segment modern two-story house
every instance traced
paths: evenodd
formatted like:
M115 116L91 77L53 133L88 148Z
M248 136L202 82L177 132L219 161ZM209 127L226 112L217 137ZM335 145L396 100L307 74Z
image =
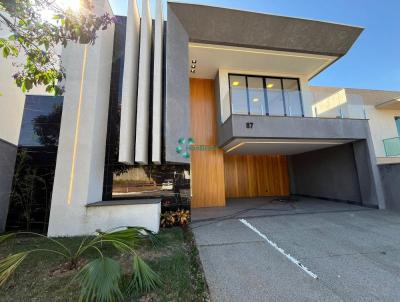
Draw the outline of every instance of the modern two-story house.
M52 236L79 235L120 226L139 225L158 231L161 207L224 207L230 198L298 195L349 202L382 209L387 207L387 197L375 153L379 139L371 135L369 106L396 106L397 94L380 97L364 91L309 86L309 81L345 55L363 31L360 27L199 5L169 2L165 14L158 0L154 21L148 0L144 1L140 14L135 0L129 0L127 17L118 17L115 26L99 34L95 46L69 45L62 51L62 61L67 73L66 92L61 100L49 97L40 104L62 104L62 114L59 118L50 199L48 225L48 234ZM95 0L95 13L112 12L107 0ZM8 199L2 198L3 208L9 208ZM33 135L40 141L38 132Z

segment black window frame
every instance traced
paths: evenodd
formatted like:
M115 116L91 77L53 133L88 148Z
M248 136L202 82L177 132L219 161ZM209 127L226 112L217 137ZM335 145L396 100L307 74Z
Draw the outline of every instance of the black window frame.
M297 80L298 90L301 106L301 117L304 117L304 112L303 99L301 91L300 79L293 77L282 77L263 75L246 74L234 73L228 73L229 100L230 104L229 109L230 107L230 114L228 118L233 115L244 115L242 114L237 114L233 113L232 102L231 80L231 76L241 76L245 78L246 87L247 103L247 111L249 116L264 116L262 115L255 115L251 114L250 107L249 93L248 82L248 77L254 77L261 78L263 82L264 95L264 99L266 112L265 116L270 116L269 108L267 91L266 84L266 79L269 78L276 79L280 80L282 89L281 88L282 93L284 112L284 116L288 116L293 117L292 115L288 115L287 109L286 102L285 92L283 82L285 79L292 80Z
M398 132L398 136L400 137L400 129L399 125L400 121L400 116L394 116L395 123L397 132Z

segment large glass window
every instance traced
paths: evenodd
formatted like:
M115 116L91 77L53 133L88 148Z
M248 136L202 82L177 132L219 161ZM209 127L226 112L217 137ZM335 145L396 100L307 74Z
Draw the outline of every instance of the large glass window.
M242 75L230 74L229 79L231 110L232 114L266 115L279 116L303 116L303 111L299 80L292 78L265 77L249 75Z
M230 84L230 94L232 114L248 114L249 112L248 105L248 101L246 78L245 76L241 76L231 75L233 76L229 76Z
M282 84L281 79L277 78L266 78L266 85L267 97L268 101L269 115L274 115L281 116L285 115L285 106L284 97L282 89Z
M397 125L398 136L400 136L400 116L396 117L395 116L396 127Z
M259 77L249 77L247 78L248 86L249 100L250 114L253 115L266 115L267 112L263 84L263 78Z
M283 83L284 96L286 104L287 113L286 114L290 116L302 116L303 112L299 86L299 83L297 79L282 79Z

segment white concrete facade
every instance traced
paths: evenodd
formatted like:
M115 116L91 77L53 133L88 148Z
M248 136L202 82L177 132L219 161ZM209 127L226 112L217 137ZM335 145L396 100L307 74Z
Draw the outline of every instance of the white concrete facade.
M400 92L345 88L327 87L316 87L314 86L309 88L315 96L319 96L320 102L315 104L318 109L332 107L336 104L350 104L350 112L344 112L344 114L350 114L354 117L365 118L369 120L370 131L374 147L375 155L379 158L386 157L383 140L400 136L397 130L395 117L400 116L400 109L386 109L384 105L395 97L400 96Z
M10 57L6 60L1 53L0 58L0 134L0 139L8 142L14 145L18 145L25 102L26 95L22 92L21 88L17 87L13 78L13 74L19 70L13 63L19 64L23 64L26 58L22 50L18 58ZM51 95L45 91L45 87L34 87L26 94L39 95ZM0 28L0 37L7 37L11 34L7 28L4 26ZM57 53L61 52L61 48L57 49Z
M97 229L106 230L121 226L139 226L158 232L161 207L160 203L148 204L127 204L100 206L87 206L90 204L102 201L106 142L110 91L111 72L113 57L114 25L107 30L99 32L95 45L87 46L72 44L67 46L62 55L68 76L66 82L66 92L64 98L63 114L61 124L58 154L53 190L51 211L49 224L48 235L53 237L91 234ZM112 13L107 0L96 0L95 13L99 15L107 12Z
M136 121L137 95L138 78L139 52L140 22L140 16L136 0L128 0L128 6L126 36L124 66L123 81L121 107L120 139L119 142L119 162L130 164L134 164L134 149L135 143Z
M53 236L75 235L89 233L94 231L87 232L87 225L91 223L87 214L86 205L93 202L100 201L102 197L105 149L98 146L105 146L106 138L113 47L114 25L106 31L99 32L95 46L88 46L76 44L71 44L63 51L62 60L68 75L65 84L66 91L64 97L64 101L57 160L53 190L48 235ZM95 13L100 14L107 12L112 13L107 0L96 0Z
M398 133L395 121L395 117L400 117L400 110L393 110L377 109L375 106L367 105L366 108L367 117L369 120L370 129L375 151L377 157L386 157L383 140L400 136L400 134Z
M25 101L25 97L20 88L17 87L13 80L12 76L16 71L10 60L5 60L1 54L0 59L1 72L0 73L0 139L8 142L14 145L18 144L24 107Z
M152 42L152 20L149 0L143 0L142 5L142 15L140 39L139 69L138 78L138 93L137 116L136 132L135 155L135 162L142 164L148 164L148 158L149 128L149 119L150 89L151 52Z
M162 8L162 0L157 0L156 10L156 14L154 34L154 56L153 79L153 101L152 136L152 162L155 164L161 164L161 149L162 125L161 127L162 119L162 108L163 86L163 32L164 24Z

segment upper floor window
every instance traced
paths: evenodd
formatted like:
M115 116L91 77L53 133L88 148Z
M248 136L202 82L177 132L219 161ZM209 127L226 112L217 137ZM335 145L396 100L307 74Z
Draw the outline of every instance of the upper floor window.
M231 114L261 115L290 116L304 116L299 81L300 80L292 78L265 77L259 76L247 75L229 74L230 99L231 105Z
M400 116L396 116L395 119L396 126L397 128L398 136L400 136Z

